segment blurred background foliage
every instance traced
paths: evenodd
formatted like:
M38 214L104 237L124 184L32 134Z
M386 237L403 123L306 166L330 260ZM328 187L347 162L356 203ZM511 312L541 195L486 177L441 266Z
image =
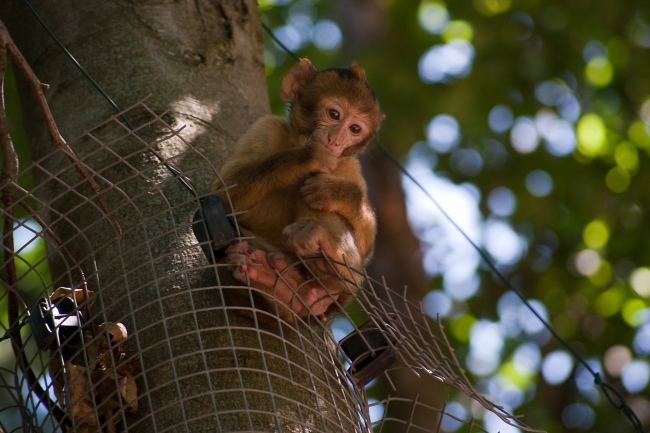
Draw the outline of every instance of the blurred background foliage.
M264 18L276 37L301 57L308 57L320 68L348 65L354 59L364 67L386 115L379 137L476 243L485 248L502 271L571 346L625 396L646 427L650 424L648 392L650 341L650 236L648 228L650 127L650 3L638 1L616 2L597 0L586 2L486 0L459 1L333 0L259 0ZM473 376L476 387L516 413L524 413L527 424L550 431L633 432L633 428L594 385L593 376L570 355L512 293L493 277L471 246L409 180L393 176L393 185L401 183L408 224L418 239L405 266L388 266L401 249L399 236L382 243L383 230L399 221L400 194L389 194L391 201L381 198L391 185L374 179L391 176L381 153L373 148L364 165L380 221L375 276L387 273L397 290L414 274L422 276L424 283L410 282L428 314L441 316L459 357ZM276 94L282 75L295 61L268 37L264 54L273 109L279 115L287 110ZM484 417L480 410L448 389L435 388L448 408L466 419ZM388 390L380 381L368 390L379 399ZM511 431L485 417L484 423L493 431ZM334 331L344 336L345 324L334 323ZM445 426L449 432L462 426L454 423ZM421 390L413 381L412 397Z
M346 65L355 60L364 67L386 115L379 137L474 241L485 248L502 271L571 347L624 396L647 428L650 424L650 402L648 396L650 341L650 238L648 228L650 127L650 2L595 0L587 2L488 0L457 1L339 0L258 0L265 22L288 48L322 68ZM515 413L526 414L525 423L547 431L633 432L633 428L594 385L592 375L574 360L512 293L493 277L472 248L436 207L375 148L365 157L364 170L379 219L377 249L370 275L384 276L394 290L409 285L409 295L433 317L439 314L461 362L465 365L477 389ZM462 419L479 419L491 431L518 431L497 422L468 399L441 385L423 385L410 375L393 391L380 378L368 387L369 401L380 401L388 393L434 402ZM16 228L20 288L28 302L48 284L48 272L40 239L30 243L40 229L31 221L24 222L31 228ZM273 112L284 115L286 108L276 93L282 76L294 61L267 35L264 54ZM5 84L10 131L19 154L26 149L14 84L10 77ZM350 325L337 320L332 327L338 338L346 334ZM462 431L461 424L445 420L444 431ZM0 364L10 363L10 350L0 350ZM0 321L7 326L6 305L0 305ZM382 416L380 403L372 411L375 418ZM26 263L38 264L37 272ZM21 182L29 190L28 177Z

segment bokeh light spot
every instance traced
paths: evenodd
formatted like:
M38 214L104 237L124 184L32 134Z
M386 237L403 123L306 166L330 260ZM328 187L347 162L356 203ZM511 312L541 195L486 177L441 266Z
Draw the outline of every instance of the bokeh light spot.
M498 324L485 320L480 320L473 323L470 332L470 351L467 362L469 367L475 374L482 375L488 374L494 371L499 365L500 355L504 342Z
M465 40L466 41L470 41L473 39L474 33L472 26L466 21L462 20L452 20L445 29L442 35L443 40L447 42L457 39Z
M506 11L510 8L511 4L511 0L474 0L473 4L478 12L484 15L489 16L493 16L502 13Z
M608 171L605 178L605 182L608 188L613 192L617 193L621 193L625 191L629 187L630 183L630 176L628 172L620 167L614 167Z
M258 0L258 5L260 9L267 9L271 7L280 6L282 6L287 4L292 0Z
M17 253L22 253L24 254L29 253L36 248L45 248L42 246L43 238L39 233L44 229L33 219L22 220L22 221L14 223L13 229L14 245L14 251Z
M628 137L634 144L640 148L650 148L650 125L646 124L641 121L636 121L629 127L628 132Z
M531 299L527 302L537 314L536 316L526 304L522 304L519 306L518 319L521 327L529 336L545 330L544 323L537 317L538 314L544 321L548 321L548 313L546 308L543 303L535 299Z
M604 359L605 367L609 375L610 375L614 378L620 377L622 370L632 359L632 355L630 351L627 347L620 345L616 345L609 348L605 353Z
M647 387L650 377L650 368L647 362L640 360L634 360L626 365L622 370L621 377L622 382L627 391L631 393L638 393L642 391Z
M612 265L606 260L601 260L600 265L597 270L593 273L588 275L589 280L596 286L604 286L609 283L613 275Z
M426 31L433 34L440 34L447 26L449 22L449 14L444 4L437 1L423 1L420 5L418 12L418 21L421 27Z
M647 306L641 299L630 299L624 303L621 312L623 319L631 326L635 327L640 326L643 322L644 316L636 313L643 312Z
M565 407L562 413L562 422L567 428L574 429L587 430L593 425L595 418L595 412L588 405L581 403L574 403Z
M635 146L629 142L625 141L618 144L615 149L614 155L617 165L628 172L634 172L637 170L639 161L638 152Z
M530 38L533 33L534 27L534 21L532 17L526 13L520 11L516 11L511 15L510 20L511 23L515 24L515 28L516 36L519 40L526 40Z
M583 240L585 244L590 248L595 249L600 249L604 247L607 243L609 239L610 234L608 225L603 221L598 219L593 221L592 221L587 225L583 231Z
M591 249L585 249L576 254L575 259L575 267L578 272L583 275L588 276L593 274L597 272L601 264L601 259L598 253Z
M462 420L467 417L467 411L461 403L455 402L451 402L446 405L445 409L445 413L452 415L457 418ZM447 415L443 415L440 426L443 431L451 432L456 431L464 425L463 423Z
M441 290L431 290L423 299L423 306L426 313L435 320L438 314L442 317L447 316L451 310L452 306L452 302L448 294Z
M535 124L531 118L525 117L520 117L515 120L515 122L510 134L510 139L513 146L519 153L532 153L537 147L539 142L539 138Z
M534 170L527 175L525 181L526 188L531 195L538 197L544 197L550 194L553 188L553 181L550 175L546 172L542 170Z
M497 105L492 108L488 116L488 123L491 130L497 133L502 133L508 130L511 126L513 122L513 114L510 108L506 106L502 105Z
M604 317L609 317L615 314L620 310L624 297L624 291L620 286L615 286L601 293L596 299L594 304L597 311Z
M464 343L469 342L470 332L472 325L476 322L476 318L469 314L463 314L453 320L450 327L453 335L460 341Z
M581 110L580 102L578 100L573 94L565 94L558 100L557 105L557 112L562 118L571 122L576 122L580 116Z
M641 267L634 270L630 276L629 280L632 287L640 296L645 297L650 297L650 268L646 267Z
M312 38L314 45L320 49L326 51L330 51L338 49L342 42L342 34L340 29L336 23L330 20L321 20L313 27Z
M535 120L536 127L543 138L546 150L551 154L555 156L564 156L572 153L576 146L576 138L572 123L566 120L558 118L556 114L551 110L542 108L537 114Z
M634 43L640 47L645 48L650 48L650 27L640 16L632 22L632 26L629 30L629 35L631 39Z
M591 371L582 364L578 363L576 369L574 377L576 385L581 392L588 394L593 391L596 391L594 377ZM598 359L590 358L585 360L586 364L590 367L592 371L602 374L602 367Z
M429 124L427 128L427 137L429 145L436 151L442 153L447 153L457 146L460 141L460 130L458 122L451 115L441 114L434 117Z
M573 360L569 354L561 350L557 350L547 354L542 363L542 374L546 382L551 385L556 385L564 382L569 376L573 368Z
M605 57L597 56L589 60L585 69L586 80L596 87L605 87L612 81L614 74L613 66L609 60Z
M295 51L302 47L303 41L302 37L298 30L294 26L290 25L286 25L276 28L273 32L276 38L290 50ZM274 42L278 48L282 48L278 44Z
M650 322L640 327L637 332L633 340L633 346L636 353L641 356L646 356L650 355Z
M593 58L602 57L607 58L609 53L605 45L599 41L595 40L590 40L585 46L583 50L583 58L586 63L590 62Z
M535 95L539 102L550 107L557 105L560 100L562 96L568 93L568 88L562 85L555 81L547 80L537 85L535 89Z
M650 99L647 99L641 106L639 112L639 116L644 123L649 124L650 124Z
M584 155L592 158L602 153L605 149L607 144L606 135L606 128L601 118L595 114L591 113L583 116L578 122L577 126L578 150Z
M509 188L503 187L497 187L490 192L487 198L487 206L492 213L497 216L511 216L515 209L517 204L515 195Z
M529 376L536 374L540 367L541 361L541 353L538 345L534 343L524 343L518 346L513 355L513 361L515 369L522 375Z
M485 248L488 252L498 264L507 265L512 265L519 261L523 253L526 246L525 242L511 227L508 223L497 220L488 220L485 226L484 239Z
M448 81L449 78L459 78L468 75L471 70L474 54L474 48L472 44L464 40L458 39L454 39L448 43L434 46L425 52L421 57L418 64L419 75L424 83L431 83Z
M385 410L385 404L380 404L378 400L372 398L368 398L369 413L372 424L373 423L380 421L384 418Z
M275 56L271 50L265 49L263 53L263 57L264 61L266 74L267 76L271 74L277 65L277 61Z
M473 149L458 149L452 152L450 160L450 165L458 172L467 176L474 176L481 172L483 165L483 159L477 151Z
M340 317L333 320L330 326L331 326L332 332L336 341L339 341L349 334L355 330L355 329L351 322L345 317Z

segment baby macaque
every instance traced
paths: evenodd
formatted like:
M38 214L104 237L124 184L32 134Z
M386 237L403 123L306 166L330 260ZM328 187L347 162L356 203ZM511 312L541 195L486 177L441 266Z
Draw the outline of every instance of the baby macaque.
M232 204L233 212L248 211L237 216L242 234L256 238L230 247L227 261L238 266L233 274L236 279L260 290L253 295L255 306L269 312L277 312L285 322L293 323L295 315L306 320L311 314L324 320L348 302L356 290L356 285L343 280L359 280L345 266L328 261L323 254L334 261L345 263L352 268L361 269L372 255L376 226L375 215L369 203L357 155L363 151L377 132L383 116L372 90L366 81L364 71L354 63L349 68L317 70L309 60L303 59L284 75L280 89L280 97L290 105L289 117L267 116L260 119L239 139L232 154L219 170L221 178L213 183L212 190L217 191L227 208ZM228 297L232 304L250 307L249 292L232 289ZM305 258L306 265L289 266L298 256ZM233 185L227 193L223 188Z

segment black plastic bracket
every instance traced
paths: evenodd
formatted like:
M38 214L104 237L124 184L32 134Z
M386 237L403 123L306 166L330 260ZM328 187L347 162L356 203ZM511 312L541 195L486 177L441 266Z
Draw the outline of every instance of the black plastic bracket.
M194 215L192 228L197 239L201 245L202 249L208 260L211 263L226 256L225 249L229 246L237 242L238 233L232 220L228 216L220 197L213 194L200 199L201 206Z
M340 346L350 360L351 364L348 370L349 374L356 386L365 386L387 369L397 360L397 354L394 347L395 342L387 330L390 324L385 322L378 328L371 319L362 325L356 330L349 334L340 341Z
M55 300L53 303L48 303L47 298L41 298L38 302L30 311L29 322L32 333L39 349L44 350L55 349L59 343L63 356L66 361L71 359L83 346L82 330L81 329L85 321L74 300L68 297L64 297ZM58 341L55 334L58 333Z

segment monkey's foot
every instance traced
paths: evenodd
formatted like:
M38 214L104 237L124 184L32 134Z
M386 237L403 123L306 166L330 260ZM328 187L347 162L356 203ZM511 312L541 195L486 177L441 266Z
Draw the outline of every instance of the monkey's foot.
M274 287L278 280L278 276L275 270L283 271L287 266L286 259L282 253L267 253L262 250L253 250L245 240L228 248L228 261L233 264L239 265L232 274L236 279L247 284L249 278L251 281L270 288Z
M299 299L294 298L291 306L295 313L302 317L306 317L310 313L318 317L322 320L326 319L325 314L331 305L336 302L339 296L337 295L332 295L325 289L319 286L315 287L310 287L305 290L303 290Z
M238 280L245 283L251 282L254 283L266 292L285 304L290 305L295 297L297 292L298 283L289 270L283 272L288 266L285 256L279 252L274 252L268 253L262 250L256 250L251 248L245 240L228 248L228 258L230 263L239 265L232 274ZM281 273L280 278L277 271Z
M304 282L302 287L294 277L288 266L285 255L279 252L266 253L265 251L251 249L245 240L232 246L227 249L229 262L238 266L232 274L236 279L245 283L252 282L279 301L285 304L299 317L306 317L311 313L325 321L324 314L333 303L338 299L338 295L333 296L325 289L320 286L307 286Z

